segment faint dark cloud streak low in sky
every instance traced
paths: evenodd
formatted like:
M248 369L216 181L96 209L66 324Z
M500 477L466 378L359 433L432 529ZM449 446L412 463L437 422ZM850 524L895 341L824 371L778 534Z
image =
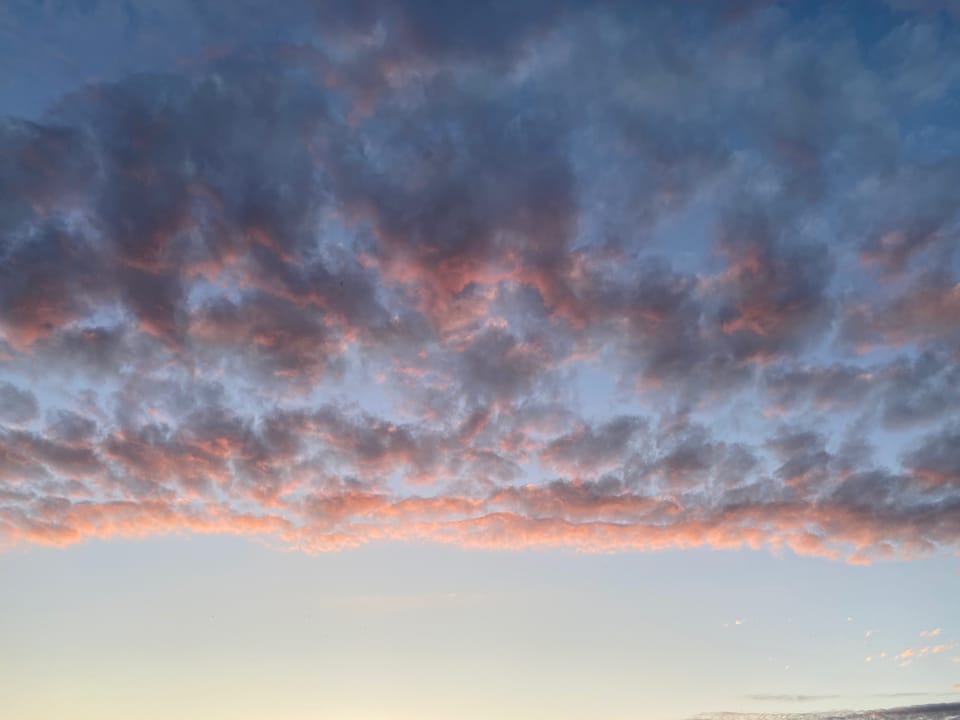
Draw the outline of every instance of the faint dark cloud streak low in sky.
M845 711L831 711L804 713L744 713L728 712L698 715L698 720L867 720L954 720L960 716L960 703L943 703L939 704L918 705L871 710Z

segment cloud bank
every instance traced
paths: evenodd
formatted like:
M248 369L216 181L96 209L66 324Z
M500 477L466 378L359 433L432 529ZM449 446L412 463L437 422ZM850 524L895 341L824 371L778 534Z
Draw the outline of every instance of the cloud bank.
M155 7L152 25L183 22L211 49L159 69L76 86L38 115L0 118L0 470L0 547L177 533L225 533L260 537L279 546L317 552L388 540L432 541L487 548L563 547L592 552L698 547L772 549L863 562L960 549L960 256L960 211L950 191L960 176L954 102L960 77L960 48L947 15L877 6L873 18L804 4L703 3L682 11L668 3L428 3L292 3L277 16L251 0L250 24L206 4ZM91 23L107 11L95 5L68 22ZM139 23L100 17L137 36Z

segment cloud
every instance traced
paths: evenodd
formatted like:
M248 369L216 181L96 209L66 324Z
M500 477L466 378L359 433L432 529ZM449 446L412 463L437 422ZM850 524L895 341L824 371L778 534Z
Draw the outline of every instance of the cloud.
M289 3L281 10L254 0L243 14L184 3L152 4L157 27L194 27L198 41L178 37L165 58L143 48L144 24L95 4L50 20L50 39L97 24L120 31L140 73L90 72L41 111L0 119L0 124L0 357L0 542L66 545L86 538L196 532L251 534L285 548L316 552L380 541L426 540L472 547L563 547L585 552L747 547L863 562L956 550L960 543L957 441L957 212L949 191L957 172L948 130L933 120L923 132L902 132L919 113L940 117L956 77L945 70L932 85L914 70L928 65L927 39L944 58L960 52L921 21L901 19L875 39L864 39L843 7L815 9L801 29L778 7L702 3L688 13L639 3L501 2L456 9L425 2Z
M794 367L775 366L765 373L764 381L776 409L783 411L790 411L808 403L822 410L850 410L859 407L870 391L875 381L874 373L856 366Z
M730 296L721 306L718 321L723 334L729 337L736 357L765 360L785 350L795 349L805 336L828 318L829 307L825 291L832 269L830 258L825 247L797 245L779 248L772 238L774 232L768 217L734 216L724 225L720 251L726 256L727 268L722 278L723 294Z
M583 426L568 434L556 438L550 442L540 454L540 461L563 472L573 474L586 473L591 474L599 470L618 465L629 451L629 445L637 435L646 429L646 421L640 417L621 416L610 420L597 427Z
M885 374L887 382L883 398L883 420L888 427L899 428L938 420L950 414L960 400L956 393L957 366L946 357L927 352L921 355L912 362L902 360L892 364Z
M38 415L38 405L35 396L28 390L19 388L4 381L0 386L0 420L17 425L29 423Z
M785 702L808 702L839 698L835 695L808 695L796 694L792 695L780 694L756 694L748 696L748 698L754 700Z
M960 329L956 320L960 304L960 286L951 275L940 272L931 272L919 278L909 287L890 302L880 306L854 305L847 309L841 328L841 333L847 341L864 349L879 346L900 347L915 343L925 347L942 341L952 346Z
M926 436L919 446L910 452L905 459L905 463L918 477L935 486L955 486L960 483L960 449L957 444L960 439L960 428L950 425L933 434Z
M887 4L898 11L906 12L927 13L936 13L941 12L952 13L956 14L957 8L953 4L944 0L886 0Z
M804 713L741 713L737 712L709 713L696 716L699 720L709 720L725 718L729 720L794 720L883 720L901 718L912 720L952 720L960 715L960 703L944 703L942 704L919 705L871 710L853 710Z

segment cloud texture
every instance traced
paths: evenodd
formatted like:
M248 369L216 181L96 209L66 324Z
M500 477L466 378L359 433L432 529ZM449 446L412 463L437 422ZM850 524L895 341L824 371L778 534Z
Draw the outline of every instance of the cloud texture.
M955 105L960 54L949 16L901 7L840 10L806 4L702 3L681 11L672 3L438 3L291 3L277 16L251 0L246 23L205 2L156 6L151 24L183 22L208 50L141 73L80 84L37 115L0 118L0 472L0 546L173 533L233 533L317 553L381 540L425 540L495 548L559 546L588 551L753 547L864 562L960 549L960 303ZM95 2L69 22L112 22ZM142 25L113 18L134 40Z

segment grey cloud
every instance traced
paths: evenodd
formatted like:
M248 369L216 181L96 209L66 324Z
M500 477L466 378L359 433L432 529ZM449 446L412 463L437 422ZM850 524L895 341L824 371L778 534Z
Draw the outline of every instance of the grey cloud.
M778 231L767 217L734 217L724 226L721 246L729 266L727 286L722 290L721 308L717 320L737 359L769 357L796 350L830 319L831 306L826 289L835 264L825 246L792 244L776 238Z
M946 426L939 431L926 436L917 447L907 453L904 459L906 465L912 472L936 486L953 487L960 485L960 426L955 423Z
M886 379L887 384L883 396L883 421L889 427L898 428L936 420L960 410L960 367L947 356L926 352L911 360L900 360L889 368Z
M869 710L850 710L803 713L748 713L736 712L708 713L695 716L700 720L873 720L954 720L960 716L960 703L944 703Z
M829 478L829 467L832 457L826 449L826 439L818 434L808 430L796 430L789 428L782 428L779 432L767 441L767 447L771 449L782 463L776 471L778 477L785 485L793 487L800 486L811 488L821 485Z
M628 456L633 439L647 430L648 422L643 418L628 416L619 416L611 419L597 426L586 425L551 441L540 454L541 461L556 466L561 469L590 474L611 464L622 463L624 458Z
M48 422L46 432L53 438L65 443L82 443L90 440L97 432L97 422L90 418L68 410L58 410L47 414Z
M856 409L865 399L874 385L874 377L870 371L855 366L835 365L827 367L775 367L763 373L764 384L776 404L788 412L805 403L812 403L815 407L826 410L841 409Z
M361 0L356 2L338 0L320 4L317 9L321 24L340 32L348 30L359 35L370 35L380 26L384 26L389 43L400 52L416 57L460 59L479 59L506 63L523 42L547 30L567 8L578 3L567 1L534 0L520 4L499 0L482 5L463 6L455 2L431 2L427 0L405 0L401 2L386 2L382 0Z
M16 425L27 424L38 416L38 403L33 393L26 389L19 388L7 382L0 382L0 420Z
M915 343L923 347L952 347L956 345L960 331L959 317L960 297L956 291L956 279L947 269L941 268L914 276L910 285L887 302L851 304L846 308L840 327L841 338L848 344L868 350L880 346L900 347Z
M874 178L861 189L858 201L854 205L863 216L857 220L857 229L868 237L860 246L860 258L870 265L876 266L884 275L894 277L904 274L924 256L929 263L950 263L960 228L960 219L949 189L960 180L960 166L954 161L944 161L919 167L908 166Z

